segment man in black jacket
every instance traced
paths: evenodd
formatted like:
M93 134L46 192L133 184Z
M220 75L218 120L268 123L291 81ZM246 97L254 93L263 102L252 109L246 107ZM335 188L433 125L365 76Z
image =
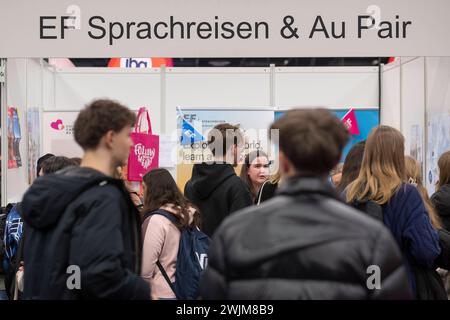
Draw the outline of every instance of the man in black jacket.
M212 236L225 217L236 211L252 205L252 201L250 191L243 181L236 175L234 168L240 159L241 149L244 143L242 134L238 127L226 123L215 126L210 132L208 139L209 147L214 157L214 163L203 163L194 165L191 178L187 183L184 190L185 196L197 206L199 207L202 217L202 229L207 235Z
M341 202L327 178L327 174L339 161L342 150L348 139L348 132L338 118L325 109L314 110L291 110L270 127L279 130L279 154L280 170L283 180L277 196L259 206L243 210L226 219L216 232L210 248L208 266L201 283L201 296L208 299L410 299L410 290L400 252L391 234L382 224Z
M133 144L130 135L135 116L129 109L115 102L107 100L97 100L81 111L74 125L74 133L75 139L85 152L80 168L70 168L38 178L26 193L22 202L23 214L26 225L26 234L24 248L24 299L150 299L150 289L147 283L139 277L140 267L140 226L138 214L124 186L122 181L112 178L117 167L124 164L127 160L130 148Z

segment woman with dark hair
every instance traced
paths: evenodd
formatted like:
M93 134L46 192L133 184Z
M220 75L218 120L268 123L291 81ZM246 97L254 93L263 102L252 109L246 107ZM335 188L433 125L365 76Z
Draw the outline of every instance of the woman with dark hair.
M245 160L241 170L240 177L246 184L251 192L252 200L254 203L262 186L267 180L269 176L269 168L270 162L266 153L261 150L256 150L249 153L245 156Z
M274 197L277 190L279 186L281 179L280 171L278 170L275 174L271 176L265 181L261 187L255 200L255 204L258 205L265 201L266 201Z
M44 155L37 160L37 164L36 171L37 177L41 176L41 167L43 162L50 158L55 156L54 154L48 153Z
M69 158L64 156L54 156L50 157L41 164L41 171L40 176L56 172L67 167L74 166L78 166L76 162Z
M364 152L366 140L357 143L353 145L346 157L342 170L342 174L340 182L337 186L337 190L340 195L344 190L345 190L347 186L357 178L360 170Z
M144 215L158 210L162 210L176 216L178 223L176 224L172 223L169 219L159 214L154 214L145 219L143 223L143 252L141 276L151 285L152 291L152 296L158 299L176 299L175 294L166 280L162 271L157 264L158 261L171 282L175 282L176 263L181 233L181 229L188 227L199 227L200 223L199 213L196 207L183 196L170 173L165 169L156 169L147 173L143 178L144 200L144 207L143 211Z
M436 192L432 195L431 200L435 207L438 214L442 220L445 228L448 231L450 231L450 150L441 155L438 161L439 175L439 179L436 186Z

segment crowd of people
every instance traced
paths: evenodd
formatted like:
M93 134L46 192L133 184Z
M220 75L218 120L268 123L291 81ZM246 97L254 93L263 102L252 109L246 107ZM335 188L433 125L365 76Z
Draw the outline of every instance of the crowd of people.
M128 188L121 172L133 143L130 135L135 119L134 113L116 101L96 100L81 111L74 125L74 138L84 151L83 159L70 159L62 156L46 155L39 160L36 168L39 175L16 208L23 222L23 229L14 251L3 262L9 299L337 299L398 299L445 300L450 292L450 163L450 151L442 154L438 162L439 178L435 193L429 196L423 182L421 163L405 154L404 137L397 129L387 126L375 127L366 140L355 144L341 164L342 153L350 135L339 119L325 109L293 109L274 122L270 128L279 131L278 159L270 159L263 150L252 150L243 156L244 137L239 127L226 123L215 126L221 138L210 135L207 140L215 161L193 165L191 177L182 192L167 169L150 170L143 178L143 194L139 195ZM274 160L279 166L275 173L270 170ZM235 172L242 156L240 176Z

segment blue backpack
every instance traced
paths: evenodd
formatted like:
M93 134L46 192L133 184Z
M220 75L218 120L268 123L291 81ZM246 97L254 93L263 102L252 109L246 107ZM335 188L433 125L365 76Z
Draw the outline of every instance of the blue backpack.
M14 204L8 213L6 218L4 234L3 242L5 250L5 254L3 264L5 270L8 270L12 264L18 250L23 231L23 222L21 217L18 211L18 204Z
M157 265L165 279L171 288L178 300L196 300L199 296L199 283L204 270L206 268L208 260L208 251L210 243L210 238L196 227L182 229L177 257L175 276L175 282L171 282L161 263L157 260ZM155 214L161 215L169 219L172 223L177 224L178 220L176 216L162 209L145 214L144 220Z

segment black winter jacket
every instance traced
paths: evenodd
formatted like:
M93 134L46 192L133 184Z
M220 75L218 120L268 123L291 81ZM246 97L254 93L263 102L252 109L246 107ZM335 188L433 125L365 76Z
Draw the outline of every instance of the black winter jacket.
M202 231L211 237L224 218L231 213L252 205L252 200L250 192L246 185L235 173L233 167L229 164L209 164L203 163L194 165L192 173L192 177L187 183L184 190L185 196L197 206L199 207L202 218Z
M67 168L55 174L46 175L37 179L25 194L22 202L23 214L26 225L26 234L24 248L24 299L96 299L100 298L115 299L150 299L150 289L147 283L139 277L141 261L140 238L140 226L138 214L121 180L112 179L95 170L87 168ZM80 271L80 289L69 289L67 283L76 284L74 269L68 269L70 265L78 266Z
M436 210L442 221L446 230L450 232L450 184L442 186L437 192L432 195L431 200L436 209Z
M281 186L276 197L258 206L243 210L226 219L214 236L210 249L208 266L201 283L201 296L206 299L410 299L411 294L405 270L400 252L391 234L382 224L339 201L333 189L326 180L305 177L288 180ZM369 267L374 265L379 266L381 273L381 289L369 289L366 282L375 283L368 278L375 273Z

